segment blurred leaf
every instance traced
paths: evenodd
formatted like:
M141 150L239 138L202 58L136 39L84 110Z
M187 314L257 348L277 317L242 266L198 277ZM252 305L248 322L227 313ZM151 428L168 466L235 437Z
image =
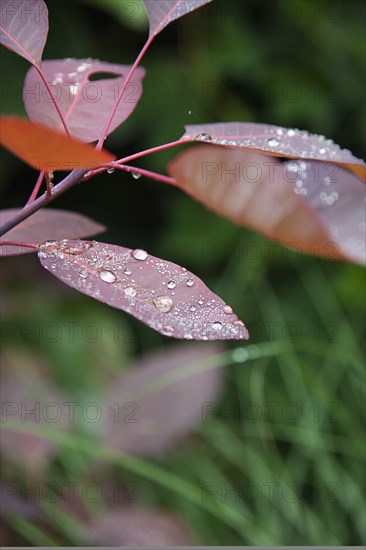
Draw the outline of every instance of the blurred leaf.
M114 379L104 398L109 407L108 416L105 420L101 436L106 445L122 452L148 456L158 454L173 446L202 421L202 411L205 404L215 402L221 389L223 381L222 368L208 368L217 362L216 356L223 352L218 344L187 343L170 346L165 350L148 355L130 367L130 372L120 378Z
M359 178L339 166L326 163L297 160L282 163L278 160L250 150L243 151L238 149L218 148L208 145L186 150L170 163L169 171L180 188L213 210L240 225L248 226L296 250L331 259L348 260L365 264L365 222L364 207L365 185Z
M12 241L23 242L34 244L47 240L58 240L64 238L82 238L98 234L106 230L104 226L79 213L48 208L37 211L30 217L20 223L15 227L1 237L0 241ZM0 247L0 256L16 255L34 252L36 251L30 248L9 245ZM5 223L21 210L15 208L13 209L0 210L0 224Z
M20 0L16 2L9 0L2 0L1 4L0 19L1 24L0 29L0 40L3 45L29 61L30 63L40 65L43 51L47 39L48 29L48 12L46 4L43 0Z
M93 168L113 161L116 157L105 150L97 151L90 145L71 139L60 133L43 126L18 117L2 116L0 120L1 129L0 140L1 144L17 156L37 170L43 170L47 172L62 170L71 170L77 168Z

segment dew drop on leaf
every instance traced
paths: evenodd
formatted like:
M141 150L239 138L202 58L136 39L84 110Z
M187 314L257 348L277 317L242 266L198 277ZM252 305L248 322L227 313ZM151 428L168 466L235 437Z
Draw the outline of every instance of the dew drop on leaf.
M167 288L170 289L174 289L176 287L176 283L173 281L169 281L167 284Z
M160 296L158 297L153 299L153 302L156 308L160 311L164 313L168 313L172 308L173 306L173 302L171 298L166 296Z
M128 297L135 297L137 294L137 292L135 288L131 286L129 286L123 289L124 294Z
M147 259L148 255L148 253L144 250L140 249L136 249L132 252L132 256L137 260L143 261Z
M126 276L128 276L132 274L132 270L129 268L125 268L123 272Z
M230 315L234 313L234 312L231 306L227 305L225 305L223 309L224 313L228 315Z
M194 285L194 281L192 279L188 279L186 284L188 287L192 287Z
M109 283L114 283L117 279L114 273L108 270L103 270L99 272L99 276L102 281Z

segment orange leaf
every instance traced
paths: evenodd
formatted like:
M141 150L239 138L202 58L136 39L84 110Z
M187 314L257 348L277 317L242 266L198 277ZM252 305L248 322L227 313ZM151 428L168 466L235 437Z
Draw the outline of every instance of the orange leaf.
M13 116L1 116L0 121L0 143L21 159L36 169L48 172L59 170L69 171L75 169L93 169L98 166L114 161L116 157L104 150L100 151L95 150L93 146L68 137L64 134L38 124Z

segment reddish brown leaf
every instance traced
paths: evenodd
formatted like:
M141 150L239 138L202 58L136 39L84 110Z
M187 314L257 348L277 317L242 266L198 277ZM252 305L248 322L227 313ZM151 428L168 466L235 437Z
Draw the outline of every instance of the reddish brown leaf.
M103 232L107 228L84 215L73 212L54 209L50 208L46 208L38 211L1 237L0 242L7 241L23 242L33 244L46 240L57 240L61 238L80 238L92 236ZM24 247L4 245L0 247L0 256L5 256L22 254L34 252L37 250ZM12 218L21 209L14 209L0 210L0 224L3 224Z
M334 259L345 259L365 264L365 216L364 212L365 186L361 180L350 172L337 165L315 161L295 160L284 162L251 150L204 145L189 149L180 154L170 163L169 172L176 180L176 185L211 209L240 225L248 226L286 245L301 251Z
M264 154L272 156L318 160L330 163L338 164L350 170L360 177L366 180L366 171L364 161L353 156L351 152L341 148L331 140L319 135L296 129L290 129L266 124L233 122L231 123L216 123L200 125L187 125L185 134L180 138L185 141L193 141L206 142L227 147L258 150Z
M39 248L39 257L42 265L58 278L78 291L118 309L126 311L155 330L167 336L182 339L207 340L248 339L248 332L244 325L237 317L230 306L206 287L198 277L178 265L149 255L143 250L133 250L119 246L96 242L74 241L44 242Z
M116 158L106 150L96 151L92 146L70 138L54 130L27 120L12 116L1 116L0 121L0 143L14 154L37 170L43 170L47 172L59 170L72 170L78 168L93 169L98 166L112 162Z

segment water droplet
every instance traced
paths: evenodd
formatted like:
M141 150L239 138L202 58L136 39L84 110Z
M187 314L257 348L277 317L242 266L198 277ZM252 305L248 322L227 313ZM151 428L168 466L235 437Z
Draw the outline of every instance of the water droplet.
M170 289L174 289L176 287L176 283L175 282L171 280L171 282L170 280L167 284L167 288Z
M188 114L191 115L192 113L191 109L190 111L189 109Z
M186 283L186 284L188 287L192 287L194 285L194 281L192 279L188 279Z
M80 86L80 83L75 83L77 84L71 84L70 87L70 92L72 95L76 95Z
M231 306L229 305L225 305L223 309L224 313L230 315L234 313L234 312Z
M103 270L99 272L99 275L100 279L104 281L104 282L111 283L115 282L117 279L114 273L108 270Z
M319 151L319 153L323 155L324 154L326 153L326 148L321 148Z
M77 247L71 246L66 246L61 248L62 252L72 255L78 255L84 252L84 248Z
M85 270L83 270L79 272L79 277L83 279L84 279L88 277L88 272Z
M279 128L279 129L276 130L277 135L279 136L283 136L283 132L284 134L283 130Z
M114 173L115 169L113 168L109 168L108 170L107 168L107 173L110 174Z
M206 133L198 133L195 138L196 140L205 141L211 141L212 139L210 135Z
M129 268L125 268L127 269L124 269L123 273L127 276L131 275L132 274L132 270Z
M133 178L136 180L140 179L141 178L141 174L137 172L132 171L131 173Z
M203 305L204 303L204 301L201 297L198 301L199 306L200 305Z
M221 330L223 325L222 324L222 323L217 321L212 324L212 329L216 331L220 331Z
M135 297L137 293L136 289L134 287L130 286L123 288L123 291L125 295L125 296L130 297Z
M238 348L234 350L232 354L232 360L236 363L241 363L247 360L249 355L247 350L244 348Z
M169 335L173 333L174 332L174 328L172 326L168 325L167 326L163 326L162 328L162 332L165 334Z
M190 340L194 339L193 338L192 334L188 333L184 334L184 339Z
M195 308L197 307L193 305L189 308L191 312L195 312L197 308Z
M287 136L290 137L294 137L295 135L295 131L293 129L289 129L287 132Z
M153 302L156 308L160 311L164 313L168 313L172 308L173 306L173 302L171 298L166 296L160 296L158 297L153 299Z
M132 256L137 260L143 261L147 259L148 255L148 253L144 250L140 249L136 249L132 252Z
M268 145L272 147L275 147L279 145L279 142L275 139L271 138L273 139L268 140Z

